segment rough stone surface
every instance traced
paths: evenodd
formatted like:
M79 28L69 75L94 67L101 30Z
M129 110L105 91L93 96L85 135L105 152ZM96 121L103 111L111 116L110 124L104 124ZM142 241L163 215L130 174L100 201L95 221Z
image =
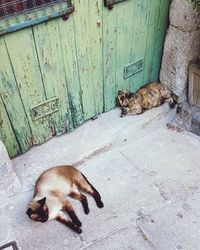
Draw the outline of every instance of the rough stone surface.
M132 117L119 118L119 110L114 110L100 116L97 120L88 122L67 136L62 136L32 149L27 153L12 160L14 168L23 184L23 192L9 198L9 203L0 207L0 216L7 219L0 222L0 233L7 228L7 234L11 235L13 240L17 241L21 249L34 250L46 249L51 250L57 249L62 250L66 249L75 250L87 249L104 250L110 249L114 250L123 249L146 250L199 249L200 225L199 215L200 173L199 168L200 156L199 152L200 144L200 137L172 126L166 126L175 115L173 110L169 110L167 104L138 116ZM98 209L92 197L87 195L90 211L89 215L85 215L79 201L69 199L82 223L83 234L78 235L66 227L55 221L44 223L32 222L25 213L27 203L31 200L33 193L33 184L39 174L50 166L73 162L78 162L77 166L101 194L104 204L104 208ZM4 235L3 238L9 239L11 238Z
M190 0L173 0L170 7L170 16L169 14L170 25L171 25L184 32L189 32L194 31L200 29L200 12L199 12L193 8L192 4L188 1Z
M5 203L8 197L14 195L19 192L20 192L21 188L21 185L19 180L13 168L12 163L9 157L6 149L3 143L0 140L0 207L3 201Z
M155 249L169 250L184 249L182 250L196 249L200 249L199 243L198 239L200 238L200 229L199 231L200 223L199 213L200 203L200 196L199 192L198 192L185 200L177 203L171 204L156 211L138 220L138 225L141 230L151 241Z
M134 224L130 224L130 225L124 227L119 230L114 231L111 233L102 238L99 238L94 241L93 244L89 245L81 249L100 250L105 250L130 249L134 249L143 250L141 249L148 250L153 250L154 248L151 243L147 240L149 239L144 239L142 234L141 233Z
M4 202L4 207L1 207L0 210L0 247L5 244L9 242L13 241L17 238L15 238L15 233L12 227L11 226L11 222L10 217L8 217L6 216L7 212L7 209Z
M160 75L160 81L167 84L171 89L181 97L182 97L182 101L186 100L187 96L188 76L188 68L190 61L196 58L200 55L200 29L192 32L184 32L170 25L169 27L165 41L164 47L164 51Z
M184 103L180 113L178 113L173 122L182 128L195 134L200 136L200 112L199 108L193 106L187 103Z
M170 8L170 23L165 40L164 47L163 55L160 74L160 81L166 84L177 94L181 97L182 102L187 101L188 71L188 67L190 62L197 59L200 55L200 13L193 9L191 5L188 0L172 0Z
M199 177L200 179L199 164L200 160L199 147L199 138L183 132L176 132L176 130L162 128L155 133L151 134L140 140L134 145L133 144L123 147L122 152L140 171L149 177L159 191L163 198L171 202L183 199L194 191L200 188ZM145 156L145 161L142 160Z

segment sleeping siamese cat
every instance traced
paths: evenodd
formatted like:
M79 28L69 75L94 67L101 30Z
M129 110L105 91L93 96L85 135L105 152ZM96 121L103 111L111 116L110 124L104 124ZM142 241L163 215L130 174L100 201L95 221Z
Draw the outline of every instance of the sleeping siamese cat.
M97 207L101 208L104 206L100 195L97 190L93 187L82 173L77 169L72 166L57 166L59 167L54 167L47 170L43 173L41 175L36 182L33 199L28 205L28 209L26 213L32 220L41 222L45 222L48 220L56 220L67 226L73 230L78 233L82 233L81 227L81 223L76 214L70 202L66 197L68 195L73 198L79 200L82 204L85 214L88 214L89 212L88 202L86 196L79 191L82 190L93 196L94 199L97 205ZM70 216L68 218L65 212Z
M142 87L137 91L133 93L126 91L119 91L116 99L117 103L117 105L121 108L122 112L121 113L121 117L127 115L137 115L143 113L144 111L153 107L157 107L161 105L165 102L165 99L169 104L170 108L174 108L177 103L177 112L179 112L181 108L181 104L179 101L179 97L174 93L164 84L154 82L146 85Z

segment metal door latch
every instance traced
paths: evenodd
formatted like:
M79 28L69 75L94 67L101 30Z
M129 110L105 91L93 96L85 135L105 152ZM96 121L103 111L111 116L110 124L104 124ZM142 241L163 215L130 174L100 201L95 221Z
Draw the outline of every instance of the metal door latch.
M120 2L124 1L128 1L126 0L104 0L104 6L108 8L108 10L112 10L113 9L113 5Z

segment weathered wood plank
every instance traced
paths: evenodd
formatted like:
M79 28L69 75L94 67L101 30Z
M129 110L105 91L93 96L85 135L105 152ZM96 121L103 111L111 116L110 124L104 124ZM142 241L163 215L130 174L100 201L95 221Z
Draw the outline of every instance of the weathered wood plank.
M145 52L147 36L148 28L148 22L150 5L150 1L148 0L142 0L144 1L139 0L135 0L134 11L134 18L133 23L134 21L134 30L132 38L132 51L131 62L135 62L141 59L145 59ZM144 68L143 70L130 77L130 91L134 92L135 91L140 87L144 85Z
M12 68L3 37L1 37L0 40L0 58L2 58L2 60L0 60L0 91L2 99L3 102L6 108L7 113L12 124L21 152L24 152L28 150L32 144L32 136L28 120L27 119L25 112L16 83Z
M10 59L11 59L16 80L21 97L31 129L33 137L33 143L38 144L42 143L48 139L52 137L52 132L48 121L48 117L43 118L38 120L32 120L31 113L31 107L32 107L46 100L43 84L36 51L35 49L34 40L31 28L28 28L5 36L5 40L9 53Z
M102 43L103 45L102 36L102 9L103 7L102 0L97 0L90 2L88 7L89 14L90 42L90 47L91 63L92 69L91 67L92 81L89 86L92 87L93 94L92 97L94 105L93 116L97 114L99 114L103 112L103 66Z
M95 115L95 102L96 92L94 95L94 87L96 83L92 82L92 69L91 46L91 38L90 40L92 30L90 28L90 21L89 17L90 13L90 5L95 3L91 3L91 1L87 0L84 1L74 0L74 3L76 7L73 17L74 17L74 22L75 34L77 54L79 71L79 76L82 94L82 100L84 120L88 120ZM96 57L96 61L100 60Z
M151 80L154 81L159 79L159 75L161 63L165 37L166 31L168 24L168 16L169 6L171 1L169 0L160 0L160 8L158 21L157 26L157 30L155 38L155 44L153 54L153 65L151 77Z
M134 10L134 1L130 0L131 1L127 1L117 4L117 5L113 7L116 8L117 22L117 33L116 54L116 90L115 97L117 94L118 90L128 90L129 88L129 78L124 79L124 67L130 63L131 61L131 56L133 44L132 43L132 37L134 25Z
M81 96L82 92L80 86L79 76L78 59L77 60L76 42L74 32L73 13L65 23L62 19L58 20L59 31L59 35L61 43L61 47L62 51L64 67L65 71L65 75L67 86L69 103L70 107L72 120L74 128L81 124L84 120L82 106L82 98Z
M56 20L54 21L50 21L37 26L33 27L34 37L40 65L42 75L47 99L50 99L56 96L59 98L59 111L52 114L49 117L51 125L56 134L56 135L60 135L67 131L72 129L73 125L71 119L71 114L69 106L67 86L66 85L65 69L64 66L60 40L59 33L58 21Z
M4 144L5 145L10 157L13 157L20 153L20 149L17 142L12 126L7 115L7 113L4 107L4 105L0 95L0 139Z
M104 8L103 13L103 61L104 93L104 111L107 111L115 107L116 83L116 54L117 32L117 10L118 9L114 8L110 11L106 8Z
M153 67L153 63L154 53L151 52L155 50L154 49L157 29L157 25L159 16L160 8L160 0L158 1L151 0L150 13L149 19L148 22L148 32L146 48L145 55L144 77L144 83L148 83L152 81L151 75ZM156 80L158 79L153 79Z

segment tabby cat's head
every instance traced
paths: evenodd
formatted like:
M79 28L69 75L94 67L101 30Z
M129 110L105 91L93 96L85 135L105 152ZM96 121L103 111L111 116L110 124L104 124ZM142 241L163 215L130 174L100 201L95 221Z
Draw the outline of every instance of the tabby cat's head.
M127 107L129 102L129 92L127 91L118 91L118 95L116 100L117 104L117 106L123 107Z
M29 217L31 219L35 221L39 221L44 223L45 222L48 220L48 208L46 204L45 205L46 199L46 197L45 197L42 199L37 201L33 201L28 204L28 208L26 212L26 213Z

